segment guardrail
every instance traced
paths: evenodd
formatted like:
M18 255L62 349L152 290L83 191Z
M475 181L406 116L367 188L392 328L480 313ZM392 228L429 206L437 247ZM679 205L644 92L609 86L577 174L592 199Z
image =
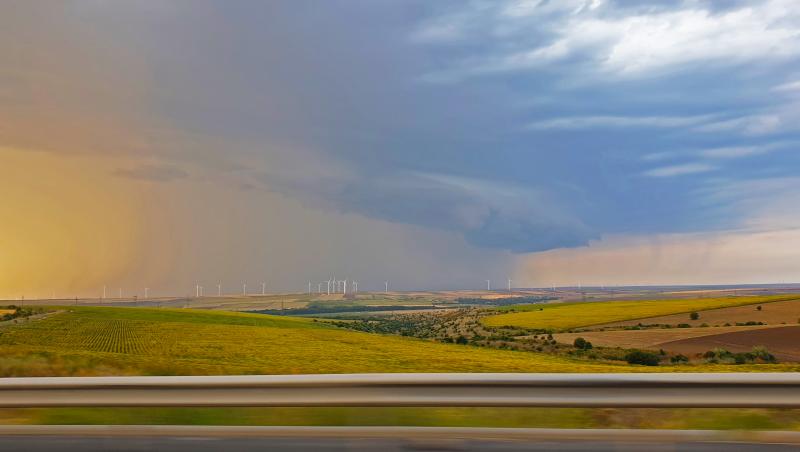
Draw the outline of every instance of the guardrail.
M243 376L141 377L13 378L0 379L0 407L86 407L109 406L133 407L160 406L445 406L638 407L800 407L800 373L674 374L359 374L335 375Z

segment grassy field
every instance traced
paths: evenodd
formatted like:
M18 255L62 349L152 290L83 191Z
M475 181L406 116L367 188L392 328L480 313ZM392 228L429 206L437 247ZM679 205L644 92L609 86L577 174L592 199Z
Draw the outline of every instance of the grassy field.
M627 301L620 301L534 305L518 305L503 309L516 311L483 318L484 325L492 327L512 326L523 328L549 330L562 330L651 317L734 306L800 299L796 296L776 296L733 297Z
M108 425L110 421L118 425L254 425L323 426L347 425L362 426L423 426L537 428L638 428L683 429L790 430L800 430L800 410L774 409L590 409L568 408L431 408L413 407L393 408L371 407L336 407L324 408L275 407L269 408L87 408L9 409L0 410L0 424Z
M42 319L0 328L0 376L165 375L281 374L322 373L417 372L607 372L702 371L794 371L800 367L793 365L739 365L665 366L653 368L595 361L538 353L449 344L404 337L364 333L341 329L308 319L215 311L93 307L64 307L61 312Z
M363 333L340 329L307 319L214 311L92 307L65 307L64 311L44 319L0 329L0 376L90 375L133 374L155 375L286 374L309 373L409 372L611 372L630 370L627 366L588 362L547 355L444 344L409 338Z

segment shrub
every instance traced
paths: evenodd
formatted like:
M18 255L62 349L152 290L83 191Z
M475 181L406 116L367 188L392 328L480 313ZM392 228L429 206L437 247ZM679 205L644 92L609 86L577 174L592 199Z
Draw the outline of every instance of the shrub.
M673 364L688 363L689 359L685 355L679 354L674 356L673 355L670 359L670 360Z
M760 305L758 306L757 306L756 310L759 311L763 310L762 309L762 306Z
M752 354L754 359L759 359L767 363L776 363L777 361L774 355L768 352L766 348L762 346L757 346L752 349L751 355Z
M677 328L690 328L691 326L691 325L684 323L677 325Z
M690 315L690 319L693 320L698 320L700 316L699 313L695 312L691 312Z
M650 366L657 366L660 360L658 355L654 353L648 352L641 350L634 349L627 352L625 356L625 360L630 364L634 364Z
M469 342L468 341L467 338L462 335L459 335L455 342L458 344L465 345Z
M733 355L734 363L737 364L744 364L753 359L750 355L751 354L743 353L736 353Z
M582 350L589 350L593 348L593 345L588 341L581 337L579 337L575 339L574 344L573 344L575 348Z

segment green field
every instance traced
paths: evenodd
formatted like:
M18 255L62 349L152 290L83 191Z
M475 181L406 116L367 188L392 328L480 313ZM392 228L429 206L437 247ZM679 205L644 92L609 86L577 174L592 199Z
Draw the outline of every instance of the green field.
M505 350L441 343L405 337L364 333L341 329L309 319L216 311L94 307L66 307L46 318L0 328L0 376L165 375L284 374L401 372L607 372L698 371L787 371L798 369L796 365L714 365L646 367L579 359L542 353Z
M89 375L133 374L156 375L286 374L317 373L404 372L585 372L626 371L627 366L588 362L547 355L444 344L403 337L378 335L344 330L307 319L215 311L127 308L69 307L45 319L7 327L0 330L0 376Z
M775 295L777 296L679 299L577 303L522 305L518 305L501 309L517 311L487 317L482 320L485 325L491 327L513 326L514 327L557 331L621 321L640 319L664 315L752 304L791 300L800 300L798 296Z
M453 407L437 408L415 407L272 407L268 408L72 408L10 409L0 410L0 424L108 425L110 420L117 425L241 425L328 426L347 425L360 426L422 426L540 428L630 428L687 429L786 430L800 430L800 410L782 409L635 409L529 408Z

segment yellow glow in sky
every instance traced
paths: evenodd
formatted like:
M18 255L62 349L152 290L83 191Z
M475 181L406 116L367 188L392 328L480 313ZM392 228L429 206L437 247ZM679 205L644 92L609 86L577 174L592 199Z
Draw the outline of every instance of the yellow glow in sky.
M128 183L113 175L113 167L110 162L96 156L61 156L51 153L0 148L1 175L0 180L0 298L49 297L55 290L58 297L71 297L96 290L106 281L125 271L138 241L142 238L141 212L137 212L137 197Z

